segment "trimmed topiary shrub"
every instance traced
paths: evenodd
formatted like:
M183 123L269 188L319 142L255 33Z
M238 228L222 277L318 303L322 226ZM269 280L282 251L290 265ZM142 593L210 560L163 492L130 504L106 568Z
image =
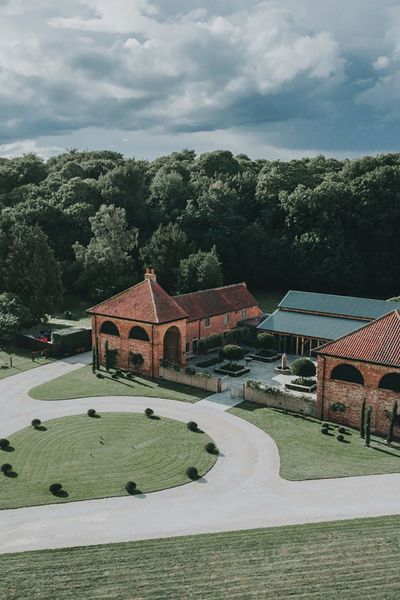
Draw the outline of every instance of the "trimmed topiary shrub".
M10 445L10 443L8 439L3 438L1 439L0 440L0 449L2 450L6 450Z
M198 427L197 423L196 423L193 421L189 421L187 424L187 428L191 431L197 431Z
M59 494L62 489L62 484L58 483L53 483L49 485L49 490L51 494L55 495Z
M125 486L126 490L129 494L134 494L136 490L137 486L135 482L131 481L128 481Z
M185 374L192 376L196 374L196 369L192 367L188 366L185 369Z
M207 360L201 361L197 363L197 367L202 368L207 368L211 366L213 366L219 363L220 362L220 358L218 357L214 357L212 358Z
M276 350L276 342L275 337L271 334L267 332L262 332L257 335L257 340L258 344L263 350L272 351Z
M213 454L218 454L219 452L218 448L216 446L213 442L209 442L205 445L205 449L208 453Z
M33 426L35 429L41 425L41 420L36 418L31 421L32 428Z
M224 358L228 360L231 365L233 361L242 360L245 354L245 353L243 349L239 346L235 345L227 345L222 349L222 353L224 357Z
M299 358L293 362L291 369L292 374L301 377L301 378L314 377L316 373L316 368L314 363L310 359L306 358Z
M5 463L1 465L0 469L3 474L6 474L12 471L12 465L8 463Z
M341 426L338 429L338 433L341 434L345 434L346 432L346 431L345 427Z
M344 441L344 436L342 434L338 434L336 437L337 441L342 442Z
M324 428L328 428L328 430L330 426L329 423L325 422L323 424L322 422L322 427Z
M195 467L191 466L186 469L186 473L190 480L197 480L199 477L198 471Z
M327 427L322 427L321 429L321 433L327 435L329 431Z
M87 414L90 417L95 417L96 415L96 410L92 408L90 409L88 409Z
M149 408L146 408L144 412L145 416L149 418L153 416L154 414L154 413L153 409Z

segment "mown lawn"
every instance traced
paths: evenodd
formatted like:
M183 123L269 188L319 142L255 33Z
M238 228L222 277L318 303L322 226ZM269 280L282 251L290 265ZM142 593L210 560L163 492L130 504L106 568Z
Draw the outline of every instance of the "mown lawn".
M125 378L112 379L111 375L104 370L101 371L102 379L92 373L91 366L86 366L71 373L64 375L49 382L36 387L30 390L29 394L32 398L40 400L57 400L95 396L138 396L163 398L183 401L192 403L209 396L210 392L179 384L160 380L154 380L135 376L133 381Z
M400 517L382 518L296 526L219 534L214 534L60 550L31 552L0 556L0 596L6 600L29 598L33 600L111 600L251 599L284 600L291 598L306 600L362 600L394 600L398 598L400 586L400 570L398 566L400 539Z
M127 481L134 481L143 493L181 485L190 481L186 474L187 467L196 466L200 475L204 475L215 463L216 456L205 451L205 444L211 441L206 433L189 431L186 424L165 418L147 418L144 414L126 413L104 413L93 419L86 415L70 416L48 421L39 429L29 427L10 436L11 451L0 450L0 463L12 463L13 471L10 476L0 475L0 509L104 497L126 495L125 485ZM61 483L66 493L61 498L49 494L49 485L56 482Z
M0 379L2 379L37 367L52 361L53 360L41 357L36 357L34 362L32 361L31 352L20 348L11 347L4 351L0 351ZM12 368L10 365L10 354L12 361Z
M285 414L281 411L245 402L229 411L234 414L249 421L270 435L275 441L279 450L281 465L280 473L283 478L290 480L300 480L400 472L400 444L394 444L392 448L387 447L383 439L372 436L371 449L366 448L357 431L346 428L345 443L336 441L337 426L331 426L329 435L321 435L321 423L315 419L289 414Z

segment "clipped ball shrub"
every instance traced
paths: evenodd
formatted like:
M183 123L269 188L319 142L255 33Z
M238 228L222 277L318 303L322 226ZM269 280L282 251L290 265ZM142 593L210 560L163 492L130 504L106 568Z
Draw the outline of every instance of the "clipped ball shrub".
M51 494L55 495L59 494L62 489L62 484L58 483L53 483L49 486L49 490Z
M341 426L338 429L339 434L345 434L346 432L346 431L345 427Z
M316 373L316 368L314 363L310 359L306 358L299 358L293 362L291 369L293 375L304 378L310 377L314 377Z
M6 474L12 471L12 465L8 463L5 463L1 465L0 469L2 473Z
M197 423L196 423L193 421L189 421L187 424L187 428L191 431L197 431L198 427Z
M322 427L321 429L321 433L325 435L327 435L329 431L327 427Z
M153 409L149 408L146 408L144 412L145 416L149 418L153 416L154 414L154 413Z
M40 426L41 424L41 420L36 418L31 421L31 423L32 427L36 428Z
M131 481L128 481L125 486L126 490L129 494L134 494L136 490L137 486L135 482Z
M322 427L325 428L329 429L329 423L325 422L323 424L322 422Z
M87 414L90 417L95 417L96 415L96 410L92 408L90 409L88 409Z
M10 446L10 443L8 439L3 438L1 439L0 440L0 449L5 450Z
M219 452L218 448L216 446L213 442L209 442L205 445L205 449L208 453L213 454L218 454Z
M336 437L337 441L342 442L344 441L344 436L342 434L338 434Z
M186 473L190 480L196 480L199 478L198 469L192 466L186 469Z

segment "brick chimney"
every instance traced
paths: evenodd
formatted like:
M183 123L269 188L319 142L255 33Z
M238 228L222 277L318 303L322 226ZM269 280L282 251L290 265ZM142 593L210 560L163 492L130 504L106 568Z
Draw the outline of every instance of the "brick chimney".
M145 280L151 280L155 282L157 281L156 275L154 269L152 268L146 268L146 271L144 276Z

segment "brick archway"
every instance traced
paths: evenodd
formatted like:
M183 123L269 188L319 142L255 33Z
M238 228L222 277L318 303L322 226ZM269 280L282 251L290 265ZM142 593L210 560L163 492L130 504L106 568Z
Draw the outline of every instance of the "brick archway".
M181 350L181 335L180 330L175 326L171 326L166 332L164 336L163 347L163 358L168 361L172 363L180 364Z

